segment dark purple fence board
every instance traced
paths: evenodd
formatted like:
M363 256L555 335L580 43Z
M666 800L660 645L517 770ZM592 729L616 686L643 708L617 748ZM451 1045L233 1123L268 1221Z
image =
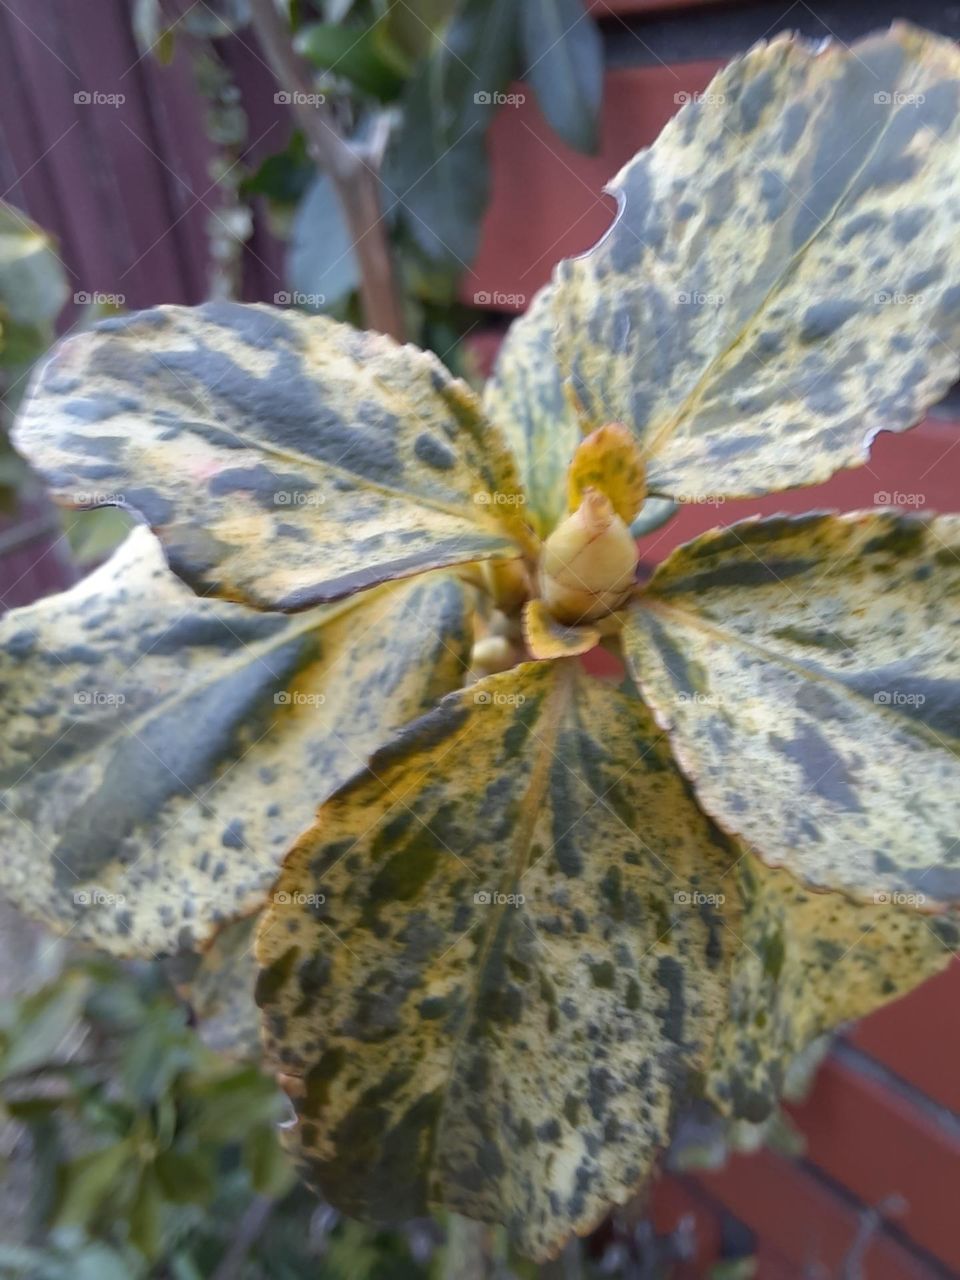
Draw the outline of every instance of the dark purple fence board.
M91 6L56 0L39 5L26 0L11 0L0 7L0 160L6 197L56 236L75 292L121 295L134 308L161 302L197 302L206 290L205 222L218 199L208 171L209 145L199 127L204 107L195 94L185 49L167 69L140 55L133 38L126 0L100 0ZM121 104L76 101L74 95L124 95Z

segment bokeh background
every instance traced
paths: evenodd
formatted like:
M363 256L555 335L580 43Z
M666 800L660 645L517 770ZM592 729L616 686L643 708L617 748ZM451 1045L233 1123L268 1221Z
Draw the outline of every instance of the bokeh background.
M483 379L510 319L526 307L559 258L588 249L609 223L613 209L602 184L738 51L784 28L847 42L901 15L958 39L960 5L914 0L907 14L888 0L741 4L619 0L296 0L291 11L296 63L332 106L341 129L381 161L379 196L407 334L473 380ZM250 24L246 1L0 0L0 196L15 212L0 224L0 316L9 312L10 254L32 219L63 266L59 285L48 262L32 275L34 315L6 325L0 364L6 420L14 411L31 363L48 341L109 311L227 296L318 309L361 323L357 260L330 180L315 165L290 94ZM293 1185L273 1135L282 1104L254 1067L212 1058L173 992L184 976L173 968L100 962L28 927L3 909L0 948L0 1153L7 1174L0 1198L0 1277L412 1277L468 1274L444 1245L444 1224L425 1220L389 1234L353 1226ZM797 1073L796 1098L767 1132L729 1136L692 1116L649 1201L631 1206L541 1274L927 1280L960 1274L960 962L937 978L836 1038L819 1069ZM911 434L878 437L869 464L817 488L758 502L689 508L643 545L652 559L705 528L753 513L887 504L960 511L960 396L956 389ZM122 518L97 513L64 522L9 453L0 458L0 607L9 609L67 585L108 553L124 530ZM177 1162L153 1159L151 1143L171 1123L187 1136ZM487 1249L501 1275L533 1275L490 1238Z

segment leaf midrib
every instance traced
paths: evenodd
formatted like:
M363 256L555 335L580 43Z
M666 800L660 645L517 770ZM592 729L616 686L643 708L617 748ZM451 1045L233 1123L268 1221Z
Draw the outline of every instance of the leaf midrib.
M802 663L788 657L777 649L765 647L747 639L738 633L706 620L700 615L682 607L649 597L638 599L637 607L682 618L689 626L725 643L751 652L765 661L782 666L809 681L827 686L839 692L849 701L862 704L888 719L898 727L934 746L954 755L960 755L960 741L951 742L922 723L900 715L890 706L873 702L864 694L848 686L827 671L814 670Z
M227 677L243 669L310 631L319 630L340 618L364 601L369 602L372 592L364 592L347 598L324 612L324 617L283 629L257 645L244 644L242 653L235 660L216 663L216 674L210 678L182 684L177 691L160 702L155 702L133 719L117 724L117 728L91 746L73 755L59 767L74 768L79 762L102 753L104 749L117 742L122 735L137 734L143 725L150 723L156 717L214 687ZM385 584L384 591L391 591L403 584ZM142 660L149 661L149 651ZM311 617L308 613L301 616L305 619Z
M524 869L536 824L541 815L541 804L545 795L559 727L572 686L574 671L571 665L577 659L556 659L556 683L547 696L544 733L535 735L538 745L538 753L528 784L519 803L521 817L515 828L510 854L503 874L500 879L498 892L509 892L510 884L518 884ZM495 940L499 935L502 917L508 907L508 903L490 904L491 918L481 949L472 966L475 978L464 1013L461 1031L451 1049L450 1066L440 1100L439 1115L432 1144L430 1163L434 1163L436 1150L442 1149L442 1133L451 1085L456 1075L459 1056L474 1024L484 972ZM470 732L466 726L463 736Z
M716 371L743 342L747 334L769 308L771 302L781 291L787 281L796 274L809 250L822 234L836 219L857 179L872 160L892 125L896 113L891 112L859 167L853 172L828 214L789 260L785 268L772 284L759 305L723 350L710 359L697 381L673 415L662 424L649 432L644 443L644 453L651 459L657 457L685 419L690 417L701 401ZM915 63L911 66L912 76L904 80L912 86L921 68ZM803 205L805 200L798 198L798 204Z

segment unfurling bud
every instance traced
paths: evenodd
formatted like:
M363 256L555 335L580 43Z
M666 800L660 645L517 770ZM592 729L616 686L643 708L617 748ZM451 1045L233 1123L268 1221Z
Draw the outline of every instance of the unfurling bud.
M612 612L623 603L634 581L638 557L635 544L625 523L616 513L607 497L595 489L587 489L579 509L556 528L546 541L540 564L540 593L546 606L558 621L569 623L595 620Z

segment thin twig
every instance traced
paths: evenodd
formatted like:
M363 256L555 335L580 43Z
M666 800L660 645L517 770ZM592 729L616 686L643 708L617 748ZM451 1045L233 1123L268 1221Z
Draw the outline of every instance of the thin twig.
M281 88L291 95L291 104L315 161L334 183L357 258L360 274L360 290L366 324L403 341L405 337L405 322L381 201L379 175L368 160L342 136L330 103L317 101L310 67L294 50L288 28L273 0L251 0L252 21L263 51Z

